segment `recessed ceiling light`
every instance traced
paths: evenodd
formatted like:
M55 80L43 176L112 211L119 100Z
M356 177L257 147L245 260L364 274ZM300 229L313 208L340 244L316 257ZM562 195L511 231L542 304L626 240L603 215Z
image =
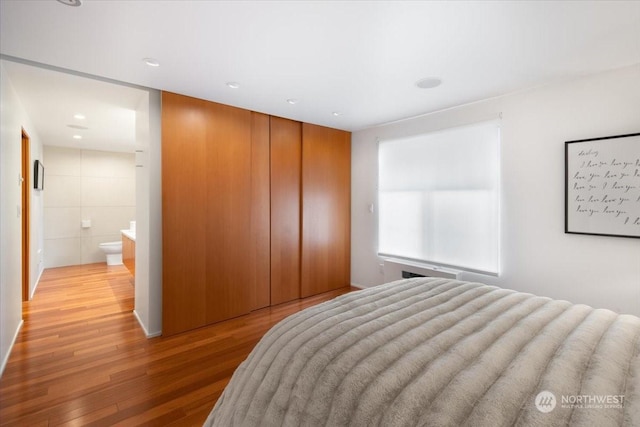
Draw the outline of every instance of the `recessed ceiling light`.
M153 58L147 57L148 58L143 58L143 61L149 66L153 67L157 67L160 65L158 61L157 60Z
M336 116L340 116L342 113L337 111L335 111L331 113L333 114L331 115L338 117Z
M230 88L234 89L238 89L240 86L240 84L236 82L227 82L226 85Z
M429 78L424 78L416 82L416 86L423 89L434 88L442 84L442 80L438 78L434 77L427 77Z
M286 100L286 102L292 105L294 105L300 102L299 101L299 100L294 98L290 98Z
M69 6L78 7L82 5L82 0L56 0L59 2L65 5Z
M81 135L73 135L73 139L79 140L83 138L82 137Z
M82 114L75 114L73 117L78 120L84 120L87 118Z
M79 125L69 124L66 126L73 129L82 130L88 130L88 127L83 126Z

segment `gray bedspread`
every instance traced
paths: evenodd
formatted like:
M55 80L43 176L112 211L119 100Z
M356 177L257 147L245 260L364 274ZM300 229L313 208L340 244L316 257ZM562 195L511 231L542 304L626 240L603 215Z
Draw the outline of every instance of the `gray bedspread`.
M288 317L270 330L236 371L205 424L215 426L494 426L510 425L547 426L581 425L596 426L640 426L640 318L481 284L431 278L404 280L348 294Z

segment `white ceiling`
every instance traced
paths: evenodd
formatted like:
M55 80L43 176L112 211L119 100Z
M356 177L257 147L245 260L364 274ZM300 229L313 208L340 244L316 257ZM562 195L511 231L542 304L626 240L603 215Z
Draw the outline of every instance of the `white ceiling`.
M10 61L2 61L2 65L8 74L33 125L45 145L49 145L109 151L134 152L135 148L136 110L142 101L148 99L147 91L23 64ZM80 120L73 116L81 113L85 118ZM81 140L74 139L74 135L80 135Z
M83 0L82 7L70 7L53 0L36 1L4 0L0 2L0 52L4 55L151 88L166 90L284 117L349 130L356 130L553 82L640 63L640 2L628 1L491 1L410 1L111 1ZM444 83L435 89L419 89L414 84L423 77L439 77ZM147 56L159 60L160 66L152 69L141 60ZM231 90L225 83L238 81L240 88ZM300 102L291 106L285 100L293 97ZM47 91L45 83L36 90Z

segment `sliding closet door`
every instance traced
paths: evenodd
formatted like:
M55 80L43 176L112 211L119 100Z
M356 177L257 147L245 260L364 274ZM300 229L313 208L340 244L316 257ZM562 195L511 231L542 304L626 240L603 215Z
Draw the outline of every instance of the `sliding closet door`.
M206 152L206 142L207 114L205 102L168 93L162 93L162 149L163 273L163 334L168 335L202 326L206 321L206 229L207 219L206 210L200 205L206 198L207 186L202 184L207 181Z
M301 278L301 298L350 285L350 240L351 136L349 132L304 123L303 126L302 171L302 243Z
M270 283L271 277L270 254L270 117L264 114L252 112L252 171L251 180L252 190L251 231L252 247L250 252L252 269L252 276L251 281L255 290L251 308L253 310L270 306Z
M250 312L254 289L251 285L251 214L251 139L252 119L249 111L164 92L162 98L163 251L163 334L170 335Z
M301 123L272 116L270 120L271 126L270 132L271 138L271 305L273 305L300 298L300 191L301 169Z
M207 222L206 273L207 277L206 310L208 324L238 316L249 312L251 308L252 288L250 284L251 276L250 259L248 255L251 250L251 117L250 111L210 102L208 106L207 146L206 154L207 162L207 191L206 200Z

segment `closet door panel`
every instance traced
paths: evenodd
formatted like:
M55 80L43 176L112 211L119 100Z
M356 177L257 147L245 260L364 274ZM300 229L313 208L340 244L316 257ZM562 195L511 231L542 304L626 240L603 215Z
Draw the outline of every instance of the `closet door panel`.
M207 106L208 121L207 126L206 169L207 173L206 182L207 191L206 199L201 202L207 213L206 228L206 273L207 277L206 308L206 318L207 324L224 320L250 312L252 293L250 269L251 229L251 111L209 102Z
M206 290L207 286L206 265L206 238L207 214L201 203L207 198L207 187L203 185L194 185L194 183L204 183L207 178L206 163L206 143L207 111L205 102L168 93L162 92L162 192L163 220L163 335L169 335L206 325Z
M164 92L162 98L163 258L163 335L170 335L241 315L250 312L254 289L251 282L251 179L251 115L249 111Z
M303 128L302 187L302 249L301 272L301 298L350 285L350 198L351 178L350 174L351 164L351 136L348 132L304 123Z
M252 112L252 149L251 182L252 190L251 231L252 246L250 252L252 269L251 270L251 281L255 290L251 309L256 310L270 305L270 200L270 128L268 115Z
M272 116L270 120L271 154L271 306L300 298L300 191L301 169L301 123Z

